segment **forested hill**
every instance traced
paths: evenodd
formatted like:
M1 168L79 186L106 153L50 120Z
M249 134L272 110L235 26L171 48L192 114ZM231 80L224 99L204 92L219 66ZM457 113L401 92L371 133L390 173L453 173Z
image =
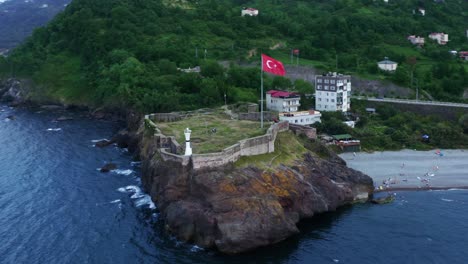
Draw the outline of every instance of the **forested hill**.
M284 0L261 0L253 1L231 0L173 0L75 0L46 27L37 29L32 36L8 58L0 62L4 76L13 75L31 77L43 88L37 90L35 96L70 103L124 107L130 106L145 111L165 111L223 104L225 92L229 101L256 101L259 93L259 70L234 67L226 70L216 62L222 61L241 62L259 62L259 53L263 52L289 63L290 49L299 49L302 63L313 65L324 70L334 70L376 78L388 79L409 87L410 71L414 73L420 87L440 99L457 99L468 84L467 64L450 54L449 50L468 50L466 31L468 16L468 1L462 0L431 1L391 0L387 3L377 0L312 0L306 1ZM300 91L311 89L309 84L299 81L293 84L283 78L269 78L266 83L267 88L294 88ZM378 71L376 63L385 57L400 63L397 72L390 75ZM427 38L430 32L449 33L449 43L442 47ZM406 39L408 35L426 36L426 44L422 49L415 47ZM242 6L260 9L257 17L240 17ZM177 69L193 67L201 64L202 74L184 73ZM419 7L426 9L425 17L418 12Z

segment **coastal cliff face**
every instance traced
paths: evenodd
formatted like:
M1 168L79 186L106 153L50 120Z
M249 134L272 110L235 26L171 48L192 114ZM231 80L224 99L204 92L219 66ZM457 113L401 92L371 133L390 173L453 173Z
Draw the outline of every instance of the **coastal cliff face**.
M7 102L11 105L16 105L24 103L26 99L26 95L28 92L30 84L28 81L16 79L14 78L10 78L0 82L0 102Z
M185 166L177 162L162 160L151 137L144 137L142 132L139 146L143 172L142 180L143 186L157 204L166 223L167 229L182 240L191 242L206 248L216 248L222 252L232 254L251 250L281 241L299 232L296 224L302 219L311 217L319 213L335 210L337 207L352 203L358 200L366 199L373 189L373 183L370 177L347 167L345 162L333 153L327 160L320 158L312 152L307 152L299 159L295 159L289 166L279 165L262 168L251 166L238 167L234 164L218 168L194 170L191 163Z

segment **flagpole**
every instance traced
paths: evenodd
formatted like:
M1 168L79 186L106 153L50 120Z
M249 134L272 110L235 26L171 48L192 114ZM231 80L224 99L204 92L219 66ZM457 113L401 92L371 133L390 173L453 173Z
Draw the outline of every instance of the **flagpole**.
M261 106L261 117L260 115L261 123L261 128L263 128L263 57L262 55L261 62L261 102L260 100Z

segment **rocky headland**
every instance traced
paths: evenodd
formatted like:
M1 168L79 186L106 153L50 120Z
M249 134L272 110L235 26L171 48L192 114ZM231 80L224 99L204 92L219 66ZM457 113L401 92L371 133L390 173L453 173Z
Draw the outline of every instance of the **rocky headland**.
M278 162L270 166L258 166L254 164L245 164L231 163L221 167L194 169L191 159L186 165L177 161L164 159L158 149L158 143L141 125L139 132L139 153L142 160L142 185L157 204L165 221L167 230L182 240L191 242L206 248L215 248L224 253L233 254L252 250L259 247L279 242L299 232L297 224L301 219L310 218L317 214L334 210L341 206L351 204L357 201L366 201L373 190L373 182L370 177L347 167L345 162L335 154L321 148L321 157L310 148L297 158L287 161L288 166ZM296 137L289 130L285 136Z
M129 132L125 131L119 133L107 142L102 142L102 147L115 143L121 147L125 147L139 156L142 161L142 185L157 204L166 225L167 230L182 240L194 243L205 248L213 248L225 253L234 254L279 242L300 232L296 224L302 219L310 218L317 214L334 210L339 207L359 201L366 201L373 190L373 183L370 177L358 171L348 168L342 159L322 146L317 149L304 144L305 150L284 162L276 151L271 153L276 161L267 166L247 162L241 163L237 162L215 167L194 168L192 160L187 163L163 159L157 142L152 134L148 132L140 116L134 113L128 113L126 118ZM7 102L12 106L32 104L27 91L28 84L16 79L8 79L0 85L0 101ZM92 117L99 119L113 119L114 114L104 111L95 111L90 113ZM288 137L296 138L292 132L281 132ZM60 109L68 109L62 105Z

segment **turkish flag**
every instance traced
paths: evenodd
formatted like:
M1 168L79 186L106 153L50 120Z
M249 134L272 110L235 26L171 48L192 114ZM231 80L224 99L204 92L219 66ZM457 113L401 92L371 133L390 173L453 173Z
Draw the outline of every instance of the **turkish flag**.
M277 75L284 76L286 72L282 63L283 62L281 62L263 54L262 55L262 69L264 72L268 72Z

